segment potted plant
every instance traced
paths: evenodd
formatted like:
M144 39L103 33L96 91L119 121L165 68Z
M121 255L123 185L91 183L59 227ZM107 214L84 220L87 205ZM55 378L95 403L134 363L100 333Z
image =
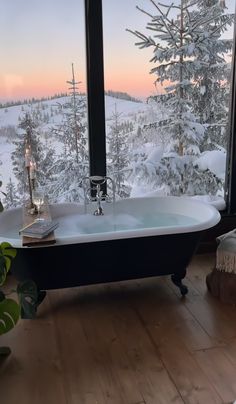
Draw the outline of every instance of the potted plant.
M16 289L12 290L8 293L2 290L2 286L6 283L7 275L10 269L12 261L15 257L17 252L8 242L2 242L0 245L0 335L8 332L15 326L20 317L31 319L35 317L38 306L46 295L39 292L35 283L31 280L27 280L18 284ZM9 355L11 351L9 347L0 347L0 356L5 355ZM3 206L0 199L0 212L3 212ZM16 298L12 298L12 294L15 294ZM0 180L0 187L2 186L2 182ZM0 192L5 195L1 190Z

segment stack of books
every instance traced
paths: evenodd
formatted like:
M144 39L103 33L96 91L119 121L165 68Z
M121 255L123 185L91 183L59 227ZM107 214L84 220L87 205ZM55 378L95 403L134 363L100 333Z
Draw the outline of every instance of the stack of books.
M45 219L46 220L36 220L30 224L22 228L19 232L22 236L41 239L44 238L58 227L59 223L57 221L53 220L49 220Z

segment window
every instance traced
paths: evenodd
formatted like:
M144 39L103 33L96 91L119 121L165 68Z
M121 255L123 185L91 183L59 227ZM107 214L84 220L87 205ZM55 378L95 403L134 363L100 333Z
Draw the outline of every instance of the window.
M30 175L38 187L42 186L49 197L51 201L72 200L80 201L83 197L83 189L79 186L82 176L89 174L87 123L86 70L84 8L84 0L54 0L47 2L34 2L27 0L22 0L19 5L18 1L2 2L1 6L0 21L1 36L4 40L1 45L0 90L1 97L0 120L0 171L3 188L7 193L7 197L3 201L5 207L15 206L22 203L22 198L29 196L28 187L27 171L24 160L27 143L30 147Z
M227 129L229 117L230 90L234 15L234 4L229 1L190 2L182 0L160 4L149 0L133 0L117 2L113 0L103 0L104 66L105 73L106 109L107 170L116 181L119 197L151 195L189 195L213 201L223 209L225 189L225 169L227 156L228 138Z
M80 201L83 197L81 181L84 175L108 175L115 179L117 197L122 197L150 195L187 195L224 202L225 190L230 211L236 212L236 199L234 193L236 178L234 120L235 92L230 93L230 83L234 82L234 62L232 58L234 15L235 2L227 0L200 1L192 6L185 0L175 0L169 10L165 5L160 6L149 0L88 0L50 1L46 10L42 5L23 0L20 11L16 3L1 5L1 28L4 39L0 84L1 91L0 128L0 173L9 197L5 204L10 207L19 202L22 193L27 194L27 186L23 160L27 119L33 115L35 128L41 142L36 151L41 153L36 164L37 180L47 191L52 201L73 200ZM78 122L71 123L70 106L66 107L63 96L68 92L67 101L75 95L79 101ZM229 105L232 98L232 111L229 118ZM68 129L71 125L75 130L76 136ZM141 51L134 43L141 42ZM87 62L87 78L85 71L85 58ZM20 141L22 148L16 149Z

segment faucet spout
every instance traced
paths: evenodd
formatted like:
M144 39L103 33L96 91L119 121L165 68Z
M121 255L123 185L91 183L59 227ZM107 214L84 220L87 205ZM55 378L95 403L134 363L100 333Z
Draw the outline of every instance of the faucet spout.
M104 215L103 210L101 204L102 197L103 191L102 193L100 184L97 184L96 187L96 194L97 208L94 212L95 217L96 216L99 216Z

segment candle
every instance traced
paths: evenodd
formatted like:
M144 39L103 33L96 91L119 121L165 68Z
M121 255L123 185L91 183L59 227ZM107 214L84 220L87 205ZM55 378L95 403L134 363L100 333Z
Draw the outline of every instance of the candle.
M30 147L28 146L26 146L25 153L25 167L29 167L30 165L30 154L31 156Z
M35 175L36 163L31 160L30 163L30 179L33 180L35 179Z

